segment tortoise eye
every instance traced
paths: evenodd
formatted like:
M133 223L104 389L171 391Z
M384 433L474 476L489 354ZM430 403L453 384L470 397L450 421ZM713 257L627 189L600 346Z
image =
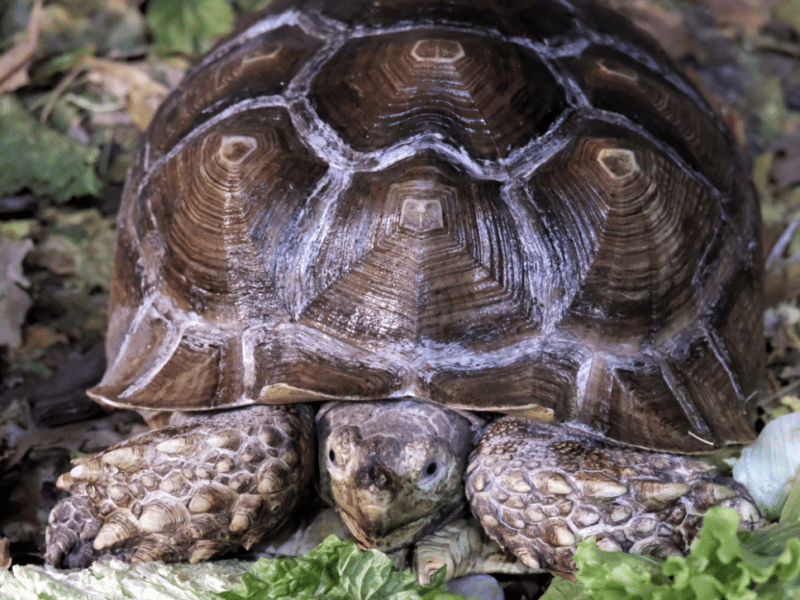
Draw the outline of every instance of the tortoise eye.
M426 478L434 476L438 471L438 464L435 460L431 460L424 468L423 473Z
M335 465L336 463L336 454L333 449L329 449L328 456L329 462Z

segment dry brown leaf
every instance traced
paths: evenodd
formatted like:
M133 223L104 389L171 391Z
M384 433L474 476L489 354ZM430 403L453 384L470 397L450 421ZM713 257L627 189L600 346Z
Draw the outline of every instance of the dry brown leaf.
M691 41L682 13L674 11L669 12L660 6L653 4L651 0L618 0L611 4L615 9L629 18L633 23L656 39L673 60L680 60L690 51Z
M785 189L800 183L800 137L794 136L787 136L775 143L779 152L774 161L770 170L769 175L776 183L780 189Z
M709 9L718 25L723 28L728 28L734 33L747 38L755 37L771 18L774 8L782 0L702 0L702 4Z
M13 454L4 465L7 471L21 461L31 448L46 448L57 447L66 448L72 451L85 453L98 452L121 442L130 437L148 431L148 427L140 422L133 422L126 411L117 411L100 418L59 427L38 428L19 437Z
M8 539L4 537L5 538L0 538L0 569L9 569L12 563L12 559L10 551L10 548Z
M124 101L128 112L135 125L143 131L147 128L156 110L170 90L164 85L151 78L147 72L145 63L134 64L87 57L83 63L83 67L88 71L87 76L90 81L102 87L116 97Z
M766 274L765 281L765 302L766 306L774 306L781 302L788 301L800 295L800 263L793 262L784 265L777 269L773 270Z
M23 344L17 347L8 349L7 354L8 358L13 361L29 359L36 355L39 351L43 350L57 343L69 344L69 340L65 334L54 331L42 324L34 323L24 327Z
M27 71L38 44L41 25L44 15L41 0L36 0L32 9L25 38L0 56L0 94L6 92L15 90L28 84L30 80Z
M29 239L24 240L0 242L0 345L7 345L13 348L19 346L22 342L20 327L24 321L31 299L21 287L28 287L29 283L23 274L22 262L25 256L33 247L33 242Z

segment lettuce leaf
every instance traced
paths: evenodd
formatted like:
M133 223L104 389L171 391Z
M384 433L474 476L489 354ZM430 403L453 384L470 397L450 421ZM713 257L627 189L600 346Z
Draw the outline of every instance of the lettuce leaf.
M601 551L592 538L581 542L575 555L577 581L585 587L587 598L600 598L612 600L759 600L800 599L800 523L784 523L758 531L736 533L740 517L732 508L711 508L705 515L704 524L687 557L671 557L664 561L653 557Z
M429 584L421 587L409 570L399 572L394 570L391 561L386 555L374 550L361 551L353 542L339 540L334 536L330 536L313 551L305 556L276 559L261 559L243 576L241 584L231 591L220 594L223 600L302 600L314 598L323 598L327 600L362 600L390 598L401 600L461 600L461 596L448 593L445 581L444 569L440 570Z
M18 98L11 94L0 95L0 186L0 194L11 194L27 188L37 195L48 195L61 204L74 196L99 195L101 188L101 183L94 171L100 153L98 149L84 146L68 136L62 134L41 123L32 116Z

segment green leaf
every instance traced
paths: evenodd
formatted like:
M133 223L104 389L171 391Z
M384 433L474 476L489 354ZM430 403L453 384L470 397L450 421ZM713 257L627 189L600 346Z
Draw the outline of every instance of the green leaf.
M218 592L229 589L238 583L249 562L232 560L198 564L166 564L156 561L132 564L112 560L105 562L96 562L88 569L63 570L40 566L13 566L11 570L0 570L0 600L96 600L100 599L197 600L218 600Z
M544 594L540 598L540 600L588 600L585 588L581 583L568 580L561 577L554 577Z
M10 94L0 95L0 186L0 194L11 194L26 188L38 195L49 195L59 202L64 202L75 196L96 195L100 192L101 184L95 173L95 167L99 154L98 149L85 147L73 139L57 132L34 119L16 97Z
M289 557L277 559L260 559L242 578L242 583L231 591L220 594L221 598L228 600L300 600L315 598L323 598L327 600L375 600L387 598L402 600L461 600L460 596L449 593L446 587L443 568L427 585L420 586L409 570L399 572L393 569L392 562L386 555L374 550L360 550L352 541L342 541L331 535L312 552L302 557Z
M194 56L199 55L209 50L217 37L230 33L234 24L234 12L225 0L152 0L147 11L147 22L154 35L156 47L166 53L179 52Z
M793 485L790 488L786 501L781 512L780 522L787 522L800 521L800 477L795 476Z
M623 600L749 600L797 598L800 587L800 523L782 524L758 531L736 533L740 516L731 508L713 508L705 514L704 524L687 557L673 556L664 561L654 558L600 550L591 538L580 543L575 556L577 580L585 586L587 598Z

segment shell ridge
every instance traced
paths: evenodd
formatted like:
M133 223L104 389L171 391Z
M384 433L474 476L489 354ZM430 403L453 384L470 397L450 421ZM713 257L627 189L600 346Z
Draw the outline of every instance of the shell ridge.
M334 282L334 278L321 288L312 290L314 279L309 277L314 271L315 261L332 227L332 222L336 215L334 210L341 196L353 181L352 173L331 166L309 195L309 199L295 216L292 234L287 236L276 251L276 256L284 256L283 260L273 262L272 271L276 280L279 294L285 306L295 321L299 321L303 313L309 304ZM315 214L311 214L310 206L314 199L320 199L322 206L315 206ZM304 226L305 219L313 219L313 225L309 222ZM289 274L295 275L290 279Z
M158 311L153 303L153 309L166 323L175 324L177 320L177 325L168 327L167 335L158 347L153 349L151 355L160 354L159 358L148 367L136 373L132 378L132 382L119 394L119 398L129 398L147 386L169 361L179 346L187 327L187 321L191 324L200 324L207 328L208 324L202 323L196 314L193 320L187 319L184 312L174 308L174 312L181 313L182 319L175 319L174 314L162 314Z
M707 323L701 323L701 329L705 335L714 354L728 376L741 404L744 406L746 400L743 388L739 377L731 368L733 361L725 343L721 340L719 334L708 327Z
M116 354L114 362L108 365L103 378L104 382L106 377L116 370L122 358L127 352L129 346L132 342L131 332L136 330L147 317L156 297L152 294L145 296L144 300L136 312L135 316L131 320L125 332L122 336L122 342Z
M718 118L706 101L691 85L687 84L686 80L675 71L664 69L653 55L644 52L632 45L613 36L601 34L588 30L589 40L602 47L608 47L617 49L636 60L655 73L662 77L677 88L692 100L694 104L708 116L712 117L717 122Z
M678 403L690 424L690 429L686 432L711 448L715 446L714 439L710 428L689 396L688 392L676 374L671 358L657 349L654 356L662 372L663 378L672 392L674 400Z

